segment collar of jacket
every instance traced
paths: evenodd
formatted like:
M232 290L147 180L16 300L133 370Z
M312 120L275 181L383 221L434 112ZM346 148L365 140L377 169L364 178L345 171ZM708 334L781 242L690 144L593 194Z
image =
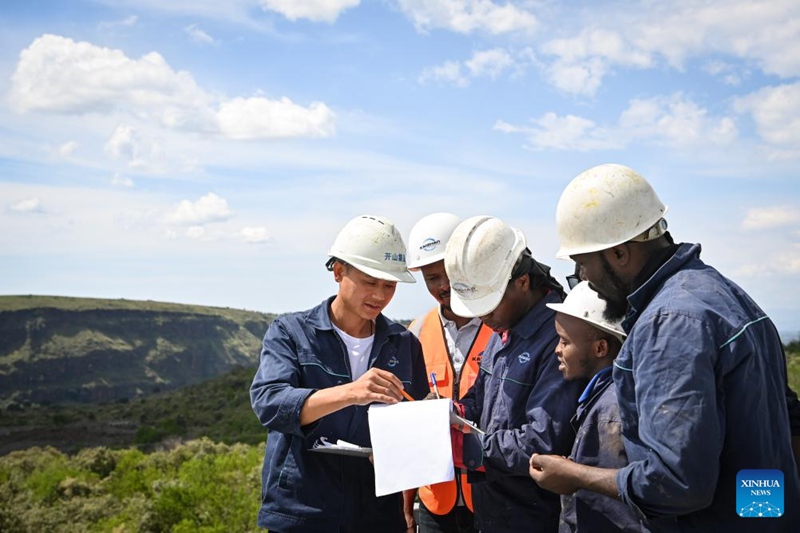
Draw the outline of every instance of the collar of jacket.
M582 404L591 398L594 394L595 389L600 390L605 385L609 383L613 380L612 375L612 366L607 366L596 373L591 379L578 400L579 404Z
M665 281L684 268L687 263L694 260L699 260L701 249L701 244L683 243L677 246L673 254L663 258L654 258L654 260L660 259L662 263L648 279L641 284L628 298L629 307L627 315L622 324L623 330L629 333L641 312L660 289ZM643 271L647 270L647 265Z
M511 334L521 337L525 339L529 339L538 333L544 326L549 325L552 329L555 311L545 306L548 303L558 303L562 302L561 297L557 291L550 291L538 302L521 318L519 322L510 329Z

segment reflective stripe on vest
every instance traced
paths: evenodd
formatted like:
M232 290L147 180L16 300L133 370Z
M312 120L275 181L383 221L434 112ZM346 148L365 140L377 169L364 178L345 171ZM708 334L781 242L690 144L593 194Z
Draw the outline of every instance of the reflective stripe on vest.
M419 334L419 339L422 345L428 375L435 373L440 394L444 397L453 398L455 379L458 377L458 399L462 398L474 383L478 375L482 355L493 331L485 325L481 325L469 351L461 371L461 376L456 376L447 347L444 330L437 306L424 317ZM419 499L432 514L441 515L447 514L455 507L458 497L458 484L454 480L418 488ZM464 500L469 510L473 510L471 487L466 478L466 474L460 474L460 484Z

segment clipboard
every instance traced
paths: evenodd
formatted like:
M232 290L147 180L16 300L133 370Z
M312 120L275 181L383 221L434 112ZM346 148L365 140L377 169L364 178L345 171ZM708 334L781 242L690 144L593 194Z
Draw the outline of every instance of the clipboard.
M328 442L325 437L321 437L309 451L314 452L350 456L367 458L373 453L372 448L359 446L345 441L339 440L335 443Z
M483 435L486 433L478 427L477 424L467 419L462 417L453 411L450 411L450 424L455 427L460 431L464 433L474 433Z

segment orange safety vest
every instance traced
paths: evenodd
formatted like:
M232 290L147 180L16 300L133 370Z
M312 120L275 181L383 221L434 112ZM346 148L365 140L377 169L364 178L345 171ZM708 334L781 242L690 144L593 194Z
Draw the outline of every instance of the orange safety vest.
M438 307L428 313L423 319L418 337L422 345L428 375L435 373L439 392L442 397L453 398L455 381L458 377L458 399L462 398L474 383L478 375L481 357L493 331L482 323L462 367L460 377L456 375L447 347ZM448 514L454 507L458 499L459 485L466 504L471 512L473 509L471 487L464 474L459 474L460 484L456 480L420 487L418 493L420 499L431 513L438 515Z

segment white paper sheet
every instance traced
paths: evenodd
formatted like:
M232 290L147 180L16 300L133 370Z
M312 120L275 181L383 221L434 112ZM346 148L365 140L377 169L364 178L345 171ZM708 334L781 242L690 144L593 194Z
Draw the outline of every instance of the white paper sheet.
M369 407L368 414L374 462L376 497L412 488L454 479L454 469L452 457L450 431L450 414L453 403L448 399L397 403L393 405L375 404Z

